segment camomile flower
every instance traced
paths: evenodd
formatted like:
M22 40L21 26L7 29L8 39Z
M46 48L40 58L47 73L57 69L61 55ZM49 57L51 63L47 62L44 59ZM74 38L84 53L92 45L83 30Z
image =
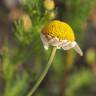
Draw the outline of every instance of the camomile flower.
M45 49L47 50L49 47L49 45L57 47L57 49L69 50L69 49L73 48L76 52L80 54L80 56L83 56L83 53L76 41L75 38L75 37L74 33L72 29L67 23L57 20L52 20L54 21L49 22L49 24L44 27L40 35L42 41Z
M33 96L34 93L37 89L43 80L47 73L49 69L52 64L52 62L56 53L57 48L58 49L61 49L68 50L72 48L76 50L76 52L80 54L82 57L83 55L83 53L76 41L75 38L74 33L72 29L67 23L59 21L60 20L55 20L53 21L52 21L47 25L44 27L40 35L42 41L45 49L48 49L50 44L52 47L53 45L53 48L47 64L44 70L41 75L38 79L34 86L33 87L30 91L27 96Z

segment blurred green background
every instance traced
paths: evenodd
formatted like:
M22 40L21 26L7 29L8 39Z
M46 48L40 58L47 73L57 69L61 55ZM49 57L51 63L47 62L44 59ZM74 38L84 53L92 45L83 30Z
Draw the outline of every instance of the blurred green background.
M96 96L96 0L0 0L0 96L27 96L28 93L36 82L40 75L43 71L48 61L48 59L51 53L52 48L50 47L48 51L46 51L43 47L43 45L40 38L40 33L42 29L49 21L57 19L68 23L73 29L76 36L77 41L84 53L84 56L80 57L73 49L66 51L62 50L58 50L55 57L52 65L47 75L35 93L34 96Z

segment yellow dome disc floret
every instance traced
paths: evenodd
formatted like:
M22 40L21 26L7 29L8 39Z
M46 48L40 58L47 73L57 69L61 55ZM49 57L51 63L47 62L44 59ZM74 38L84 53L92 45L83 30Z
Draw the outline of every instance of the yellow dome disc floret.
M48 25L43 28L42 33L47 36L48 35L54 37L56 37L61 40L65 40L74 41L75 39L74 33L71 27L66 23L58 20L53 20L55 21L51 21Z

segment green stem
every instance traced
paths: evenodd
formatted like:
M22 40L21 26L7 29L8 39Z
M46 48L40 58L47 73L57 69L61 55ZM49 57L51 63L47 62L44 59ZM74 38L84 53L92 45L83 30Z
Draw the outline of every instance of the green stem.
M43 72L39 78L36 83L33 87L31 91L29 92L27 96L32 96L41 83L46 75L51 65L55 55L56 51L57 48L55 47L53 47L53 49L48 62Z

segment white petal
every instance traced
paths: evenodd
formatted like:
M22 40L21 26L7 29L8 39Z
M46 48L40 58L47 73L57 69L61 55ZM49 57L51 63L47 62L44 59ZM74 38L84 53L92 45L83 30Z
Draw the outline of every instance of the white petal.
M51 38L53 39L49 40L49 44L53 46L56 46L58 48L56 49L61 49L63 42L66 42L66 40L59 40L59 39L55 37L56 38Z
M54 37L55 38L50 39L48 43L53 46L58 46L59 40L58 38Z
M66 44L68 45L64 46L63 45L64 50L68 50L72 48L76 45L76 44L75 40L74 42L70 42Z
M77 44L76 41L73 41L72 43L72 47L73 47Z
M48 50L48 48L49 46L44 45L44 49L47 50Z
M76 52L81 56L83 56L83 53L81 49L77 43L76 43L74 47L73 47Z
M47 38L41 33L40 36L41 39L45 50L48 50L49 45L48 42Z
M66 42L64 41L62 45L62 47L65 51L66 50L70 49L71 43L70 41L66 40Z

